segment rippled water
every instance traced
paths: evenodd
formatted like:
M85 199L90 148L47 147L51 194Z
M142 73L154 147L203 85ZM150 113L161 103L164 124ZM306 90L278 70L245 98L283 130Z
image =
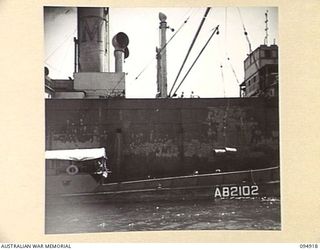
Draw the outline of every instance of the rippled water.
M178 230L275 230L280 230L280 201L277 199L226 199L222 200L163 202L129 203L110 204L106 203L62 205L51 205L46 208L46 233L75 233L98 232L143 231Z

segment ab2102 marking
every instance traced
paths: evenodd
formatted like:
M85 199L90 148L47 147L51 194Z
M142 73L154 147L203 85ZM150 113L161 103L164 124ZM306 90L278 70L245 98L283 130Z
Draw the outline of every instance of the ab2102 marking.
M257 185L253 185L249 186L250 185L246 185L244 186L225 186L221 187L219 186L215 187L214 196L216 198L238 197L243 197L258 196L259 194L258 192L259 188Z

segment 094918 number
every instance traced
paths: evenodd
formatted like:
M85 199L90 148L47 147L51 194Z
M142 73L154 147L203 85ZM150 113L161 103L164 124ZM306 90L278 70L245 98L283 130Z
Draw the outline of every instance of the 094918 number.
M315 244L300 244L300 248L318 248L318 244L317 243Z
M259 195L258 190L259 192L259 188L257 185L253 185L249 186L250 185L246 185L242 186L219 186L215 187L214 196L216 198L238 197L244 197L257 196Z

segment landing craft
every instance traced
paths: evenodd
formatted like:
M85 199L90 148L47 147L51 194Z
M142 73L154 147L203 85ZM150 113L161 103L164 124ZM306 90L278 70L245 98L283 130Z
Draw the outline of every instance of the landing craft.
M75 40L75 60L74 79L64 80L55 80L50 78L49 70L45 69L45 90L50 99L46 99L46 195L48 202L51 198L97 200L102 199L124 200L169 199L195 199L270 196L280 196L279 163L278 75L278 45L263 44L255 50L250 52L244 62L245 79L239 86L241 98L173 98L181 85L211 40L218 32L218 25L214 30L181 82L167 93L166 48L169 42L166 38L167 18L164 13L159 13L160 45L156 50L157 70L157 95L155 99L125 99L125 74L123 70L123 62L129 55L129 37L123 32L119 32L112 38L115 60L115 72L108 72L110 56L108 25L109 25L109 8L78 8L78 36ZM208 7L181 67L182 69L210 10Z

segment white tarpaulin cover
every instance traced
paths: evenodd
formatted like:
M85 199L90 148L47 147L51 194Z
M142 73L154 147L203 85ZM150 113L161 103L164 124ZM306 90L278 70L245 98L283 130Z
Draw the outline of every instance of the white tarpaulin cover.
M83 161L97 159L102 157L106 158L106 155L105 148L93 148L89 149L82 149L62 150L54 150L46 151L45 154L45 158L48 159L72 160L77 161Z

